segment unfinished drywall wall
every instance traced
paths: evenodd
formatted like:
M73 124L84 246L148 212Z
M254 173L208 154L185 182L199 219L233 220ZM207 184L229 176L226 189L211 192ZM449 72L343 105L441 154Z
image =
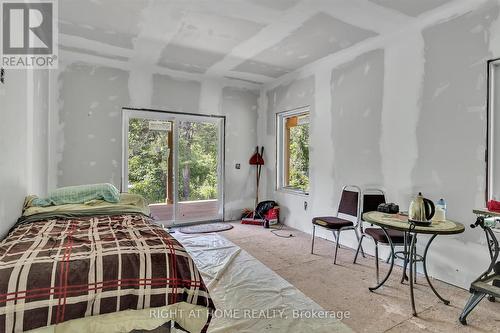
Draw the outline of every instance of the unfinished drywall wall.
M422 32L425 43L425 69L420 117L417 124L418 157L413 170L413 183L418 190L422 190L434 199L445 197L450 208L450 217L467 223L473 221L472 208L485 206L484 195L486 182L484 157L486 125L486 61L493 56L489 51L489 33L492 22L498 18L500 8L495 0L471 13L447 22L426 29ZM444 279L455 279L460 284L465 286L474 276L484 268L484 256L482 261L475 260L475 256L481 257L481 246L474 245L480 243L483 235L477 232L468 232L462 235L438 240L435 247L436 251L453 254L455 260L432 263L431 268L439 269Z
M307 219L306 213L303 208L303 202L308 200L307 196L300 195L296 196L292 196L288 195L284 192L275 191L276 187L276 113L295 109L301 107L308 107L311 115L315 115L315 86L314 77L307 77L293 82L288 85L280 86L265 93L265 101L261 101L261 105L265 102L266 108L261 108L259 112L259 125L265 128L265 132L259 131L259 139L268 138L266 141L261 140L260 144L265 146L265 151L264 158L266 162L264 175L265 175L262 188L267 189L267 193L273 193L269 198L284 204L280 208L280 213L283 218L282 222L294 227L299 227L302 221Z
M59 77L61 85L60 96L62 107L59 111L59 119L63 132L62 139L64 143L61 153L61 159L57 169L58 180L58 186L67 186L94 183L109 182L120 188L121 178L121 144L122 140L121 119L121 107L128 104L129 100L128 87L128 73L122 70L77 63L66 67Z
M0 161L0 238L3 238L21 215L25 196L29 194L37 194L42 195L46 192L47 170L46 166L47 148L46 136L47 132L47 121L46 117L48 98L46 87L47 71L6 70L5 84L0 84L0 150L2 154Z
M32 134L31 139L33 143L32 171L32 175L29 181L31 184L30 193L42 196L46 194L48 187L48 167L49 163L48 158L49 119L49 98L51 88L49 84L49 70L34 70L32 74L32 86L28 91L32 91L32 97L28 96L28 104L33 115Z
M26 72L17 70L15 71L7 71L6 85L0 85L0 99L2 107L0 126L0 145L2 153L2 157L0 160L0 182L2 190L0 193L0 236L3 237L12 226L21 214L24 198L28 194L27 171L26 167L27 159L27 135L26 130L27 120L27 77Z
M328 138L334 147L334 154L337 161L335 171L335 177L342 180L347 184L354 184L359 183L369 185L377 185L383 183L382 166L381 156L379 147L382 127L382 121L381 117L383 100L383 91L384 87L381 83L384 79L384 50L377 50L365 54L348 63L333 70L332 75L331 89L335 98L332 98L331 113L332 130Z
M174 111L192 113L198 113L200 102L201 82L182 80L176 80L166 75L155 74L153 77L153 93L151 99L151 106L155 108ZM218 110L214 110L213 113L218 113Z
M226 215L234 219L238 219L241 215L241 207L252 208L254 204L255 190L256 186L255 175L255 167L249 165L248 161L255 148L257 141L257 103L259 96L258 92L240 88L228 87L222 89L222 95L221 106L227 116L226 123L225 173L227 179L225 193L227 200L225 207ZM241 169L235 169L238 162L240 165Z
M472 208L484 205L485 167L484 160L486 117L486 60L500 55L493 52L496 48L490 45L495 37L500 3L496 0L471 3L458 15L454 12L447 17L441 12L441 17L427 18L403 31L381 39L370 48L344 53L338 58L326 59L266 85L259 106L259 142L268 148L276 145L274 113L303 106L304 102L295 87L305 80L313 82L312 93L308 98L314 106L311 110L310 165L310 194L306 197L275 190L276 176L272 169L266 172L267 198L279 200L285 223L311 233L311 217L335 213L341 186L353 183L366 187L381 186L387 191L388 200L398 202L403 210L408 208L411 199L419 190L435 201L444 196L448 203L450 218L468 225L474 219ZM438 238L433 245L428 267L431 275L465 288L488 263L484 237L480 231L467 229L465 234ZM340 242L354 248L357 244L354 233L345 233ZM272 152L266 156L272 166L276 162L272 149L267 150ZM428 238L422 235L418 244L420 252ZM319 231L320 236L332 239L331 232ZM373 245L366 241L365 250L373 254ZM304 210L303 201L308 201L308 209Z
M385 67L384 78L384 97L382 113L380 148L382 159L382 166L384 182L383 186L388 199L402 204L402 209L406 209L415 192L412 176L413 168L418 158L417 121L421 110L421 100L424 70L424 40L419 30L414 30L401 35L384 48Z
M226 210L225 219L238 218L242 208L253 206L254 188L248 180L250 170L246 163L256 144L256 125L258 97L258 90L240 88L228 86L228 80L214 80L208 79L201 81L175 78L165 74L155 73L139 67L128 70L79 61L73 62L69 59L63 59L64 63L58 75L59 89L53 117L56 123L52 125L51 139L52 145L57 147L51 154L51 158L59 162L48 171L58 179L51 187L56 187L99 182L110 182L121 188L122 158L122 107L129 106L179 112L226 115L226 168L225 172L226 190L225 196ZM239 162L243 167L238 170L233 166Z

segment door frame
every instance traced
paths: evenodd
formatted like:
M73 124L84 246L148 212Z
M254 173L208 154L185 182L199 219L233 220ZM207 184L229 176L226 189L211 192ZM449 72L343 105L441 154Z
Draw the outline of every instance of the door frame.
M173 214L173 224L189 224L213 221L209 220L196 221L190 220L178 220L177 216L178 204L178 186L177 182L178 162L178 136L176 132L177 122L182 121L191 121L195 122L204 119L204 122L216 123L220 122L219 133L218 157L219 161L217 171L219 175L218 188L219 214L220 221L225 221L225 148L226 116L220 115L213 115L193 113L189 113L174 111L144 108L122 107L122 169L121 182L122 192L128 192L128 142L129 120L132 118L139 118L169 121L174 123L173 132L173 178L174 205Z

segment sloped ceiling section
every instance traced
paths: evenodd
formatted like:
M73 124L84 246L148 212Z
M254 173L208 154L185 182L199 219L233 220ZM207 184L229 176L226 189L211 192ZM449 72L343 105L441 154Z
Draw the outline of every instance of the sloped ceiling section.
M170 68L176 70L182 70L190 72L204 73L211 66L221 60L236 46L253 36L265 25L246 20L233 18L217 15L209 15L201 13L190 13L186 17L178 32L171 41L163 50L158 65Z
M250 2L254 3L261 6L278 10L286 10L292 7L297 4L300 0L271 0L273 1L265 0L250 0Z
M253 73L278 77L328 55L337 52L361 41L377 35L375 32L369 31L346 23L332 17L324 13L318 13L305 22L301 27L294 31L280 42L272 47L265 50L255 57L244 62L233 69L236 71Z
M426 12L436 8L447 3L451 2L451 0L369 0L372 2L388 8L393 9L402 13L406 15L416 17Z
M443 5L456 0L301 0L72 0L59 1L60 43L63 57L89 57L95 62L102 58L104 63L124 67L143 65L165 74L203 78L208 77L228 77L258 84L268 82L320 59L348 49L358 44L402 28L416 19Z
M100 42L111 45L129 49L133 49L133 40L138 34L140 30L140 13L147 5L147 0L101 0L65 0L59 2L59 29L61 33L80 37L91 40Z

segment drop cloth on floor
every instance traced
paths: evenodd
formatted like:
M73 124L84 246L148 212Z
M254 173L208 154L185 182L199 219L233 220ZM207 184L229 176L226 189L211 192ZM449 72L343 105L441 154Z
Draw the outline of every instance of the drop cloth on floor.
M296 288L249 254L219 234L188 234L174 233L173 236L180 241L192 257L203 277L217 309L209 329L209 333L234 332L301 332L353 332L337 318L344 314L324 311L320 306L306 296ZM302 318L298 319L299 314Z

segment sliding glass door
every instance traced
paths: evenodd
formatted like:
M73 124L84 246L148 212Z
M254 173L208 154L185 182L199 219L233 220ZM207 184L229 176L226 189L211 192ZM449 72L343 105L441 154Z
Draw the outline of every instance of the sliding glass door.
M174 120L163 117L130 117L127 121L128 128L126 137L127 139L127 152L124 154L127 173L123 187L124 191L142 195L148 202L152 208L158 208L159 217L163 220L174 221L173 168L173 140Z
M165 224L179 224L223 219L223 157L224 119L220 117L199 116L165 112L123 109L123 190L143 195L150 205L152 215Z

